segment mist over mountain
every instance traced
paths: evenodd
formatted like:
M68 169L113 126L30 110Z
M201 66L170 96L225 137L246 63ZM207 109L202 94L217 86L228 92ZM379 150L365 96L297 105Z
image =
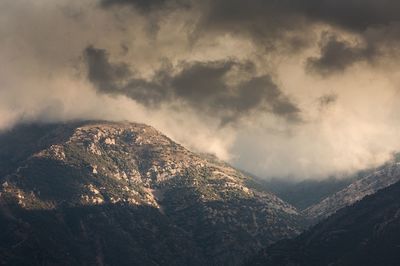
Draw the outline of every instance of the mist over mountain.
M274 193L300 210L304 210L306 217L313 216L316 218L326 217L333 213L337 210L352 204L367 195L372 194L381 189L391 185L398 181L398 173L399 153L394 153L391 159L377 167L364 169L352 174L345 176L332 176L328 178L320 179L308 179L301 181L289 179L276 178L266 179L255 177L264 188Z
M208 264L227 265L238 265L263 247L283 238L293 237L301 232L305 226L304 219L294 207L261 188L256 181L215 158L201 156L191 152L151 127L142 124L105 122L76 122L67 124L23 125L1 135L0 167L1 171L0 218L2 228L0 250L1 264L61 265L86 264L130 265L134 264L149 265L204 265Z
M400 3L396 0L201 0L0 0L0 236L0 265L242 265L250 262L277 265L393 265L397 258L397 211L395 190L400 179L400 96Z
M250 262L274 263L270 265L286 265L287 258L298 262L298 256L317 253L311 257L301 257L299 265L325 265L331 257L323 255L328 251L318 247L321 240L311 237L315 232L337 235L331 230L327 233L325 224L335 227L352 226L343 230L344 241L363 228L363 223L348 217L354 210L356 217L361 205L361 216L375 211L371 202L375 197L383 199L382 209L367 219L390 219L381 211L392 213L391 204L397 204L391 186L400 179L396 158L375 170L367 170L350 179L317 181L304 181L299 183L267 182L241 172L212 155L194 153L147 125L127 122L84 121L79 122L44 124L23 124L0 135L0 224L3 228L0 247L0 263L7 265L77 265L93 264L98 265L188 265L239 265ZM361 250L348 258L357 261L365 250ZM331 247L333 254L341 256L342 248ZM372 238L373 246L387 240ZM374 256L384 251L379 247ZM369 229L363 229L362 234L370 233ZM273 191L285 199L279 198Z
M259 179L259 181L265 188L291 204L300 210L303 210L313 205L343 189L354 181L358 177L336 178L333 177L320 180L309 179L303 181L299 181L276 179L267 180Z
M374 170L365 171L364 176L353 182L341 190L310 206L302 212L309 218L319 220L329 216L337 211L358 201L364 198L365 196L373 194L380 190L400 181L400 172L398 158L395 158L384 165Z
M0 4L0 54L5 67L0 74L0 131L25 122L61 122L92 119L140 122L156 127L176 141L195 151L213 154L239 168L267 178L276 177L297 180L322 179L338 175L349 175L359 170L379 166L390 158L391 153L400 150L398 139L399 128L398 71L398 4L394 1L370 0L361 5L358 1L265 1L255 0L247 1L137 0L115 1L92 0L78 1L27 0L23 1L3 0Z

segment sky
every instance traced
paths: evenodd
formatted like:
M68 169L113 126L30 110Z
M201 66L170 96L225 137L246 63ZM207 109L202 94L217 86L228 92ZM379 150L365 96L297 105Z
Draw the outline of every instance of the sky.
M127 120L151 125L192 150L214 154L236 166L263 178L308 179L319 179L331 176L345 176L355 171L379 165L389 159L392 153L400 150L399 132L400 126L399 88L400 74L400 2L395 0L279 0L58 0L1 0L0 5L0 130L8 130L19 123L34 122L56 122L82 119Z

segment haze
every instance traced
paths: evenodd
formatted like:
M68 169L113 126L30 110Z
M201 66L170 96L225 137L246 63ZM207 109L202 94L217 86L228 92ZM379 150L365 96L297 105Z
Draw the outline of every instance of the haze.
M394 0L365 0L361 6L357 0L300 1L240 0L87 0L83 1L21 0L1 0L0 5L0 128L5 131L19 123L67 121L82 119L128 120L152 125L175 140L200 152L212 153L240 168L264 178L274 177L298 179L327 177L331 175L342 176L357 170L378 165L389 159L393 152L399 151L399 73L400 3Z

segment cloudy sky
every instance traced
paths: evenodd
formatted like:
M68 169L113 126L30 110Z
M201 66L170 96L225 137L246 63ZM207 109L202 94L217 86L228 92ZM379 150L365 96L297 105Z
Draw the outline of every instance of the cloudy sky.
M383 163L394 152L400 150L400 95L399 91L400 79L400 1L393 0L200 0L1 0L0 6L0 129L6 130L21 122L42 121L46 122L91 119L128 120L150 124L186 146L197 151L213 153L236 166L263 177L276 177L297 179L326 177L330 175L341 175Z

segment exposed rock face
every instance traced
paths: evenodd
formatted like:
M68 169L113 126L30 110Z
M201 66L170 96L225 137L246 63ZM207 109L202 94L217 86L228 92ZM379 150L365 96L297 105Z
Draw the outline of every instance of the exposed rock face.
M274 195L248 185L255 182L225 163L195 154L174 142L153 128L145 125L130 123L84 122L60 125L34 126L23 126L0 136L0 165L1 182L0 191L0 224L5 230L0 243L0 263L23 263L34 257L38 264L47 264L166 265L237 265L261 248L280 239L295 236L302 230L302 219L295 208L284 202Z
M303 212L305 216L309 217L310 219L319 220L327 217L340 209L350 205L360 200L366 196L376 193L377 191L393 184L400 180L400 163L396 162L392 162L382 167L378 170L354 182L342 190L314 205L308 208Z

